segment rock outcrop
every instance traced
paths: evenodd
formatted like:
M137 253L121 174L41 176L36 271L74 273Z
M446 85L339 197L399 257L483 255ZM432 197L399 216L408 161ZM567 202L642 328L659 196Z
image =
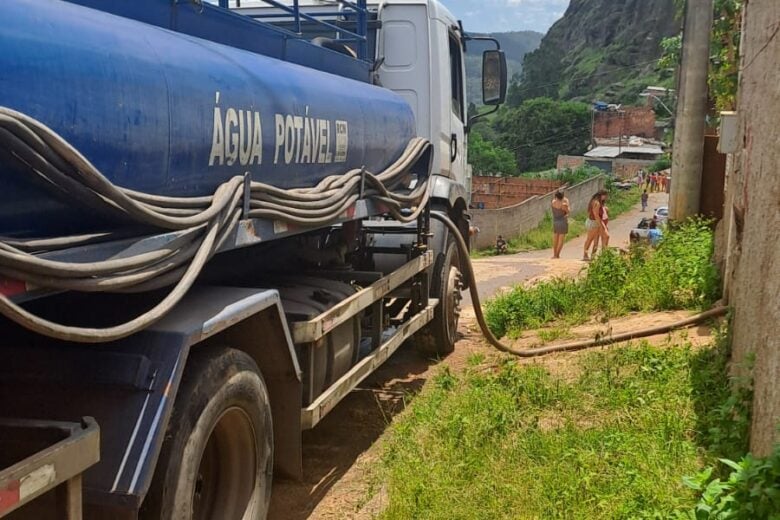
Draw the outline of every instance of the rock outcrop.
M599 98L611 102L625 102L651 83L665 83L671 87L673 75L670 71L658 71L657 61L662 55L661 40L679 33L681 22L674 0L572 0L563 17L554 25L543 39L539 48L525 57L521 82L515 86L514 94L519 100L542 96L563 99L578 99L589 101Z

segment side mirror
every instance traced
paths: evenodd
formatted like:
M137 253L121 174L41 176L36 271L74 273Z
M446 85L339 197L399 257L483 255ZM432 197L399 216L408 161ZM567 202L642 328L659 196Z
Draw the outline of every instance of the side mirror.
M482 80L483 104L489 106L497 106L503 104L506 98L507 86L507 68L506 57L503 51L499 50L487 50L483 52L482 69Z

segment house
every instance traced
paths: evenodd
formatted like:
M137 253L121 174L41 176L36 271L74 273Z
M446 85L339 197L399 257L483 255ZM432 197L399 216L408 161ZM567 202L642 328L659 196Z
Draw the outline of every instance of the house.
M573 156L559 156L557 167L559 171L568 168L572 169L586 164L597 167L619 178L624 179L634 178L640 170L645 170L656 161L662 157L664 153L661 143L646 139L633 137L628 139L623 138L607 139L597 139L597 145L583 156L579 157Z

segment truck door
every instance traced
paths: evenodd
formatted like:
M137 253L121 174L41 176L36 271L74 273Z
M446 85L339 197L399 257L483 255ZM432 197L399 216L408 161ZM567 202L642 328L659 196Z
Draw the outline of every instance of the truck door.
M426 9L421 5L387 4L380 11L380 20L382 24L379 34L377 59L381 65L379 69L379 78L382 86L392 90L401 96L409 103L416 117L418 136L430 139L435 145L435 154L439 151L434 130L434 121L438 122L432 106L433 98L431 88L431 61L429 41L430 33Z
M465 128L467 119L465 93L465 73L462 42L460 36L450 28L448 38L450 73L450 133L450 178L465 186L466 177L467 142Z

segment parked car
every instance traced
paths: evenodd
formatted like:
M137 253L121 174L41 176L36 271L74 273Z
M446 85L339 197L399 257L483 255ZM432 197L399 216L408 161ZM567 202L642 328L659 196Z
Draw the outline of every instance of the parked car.
M668 220L669 214L669 210L668 206L662 206L655 209L654 217L659 224L664 223Z

